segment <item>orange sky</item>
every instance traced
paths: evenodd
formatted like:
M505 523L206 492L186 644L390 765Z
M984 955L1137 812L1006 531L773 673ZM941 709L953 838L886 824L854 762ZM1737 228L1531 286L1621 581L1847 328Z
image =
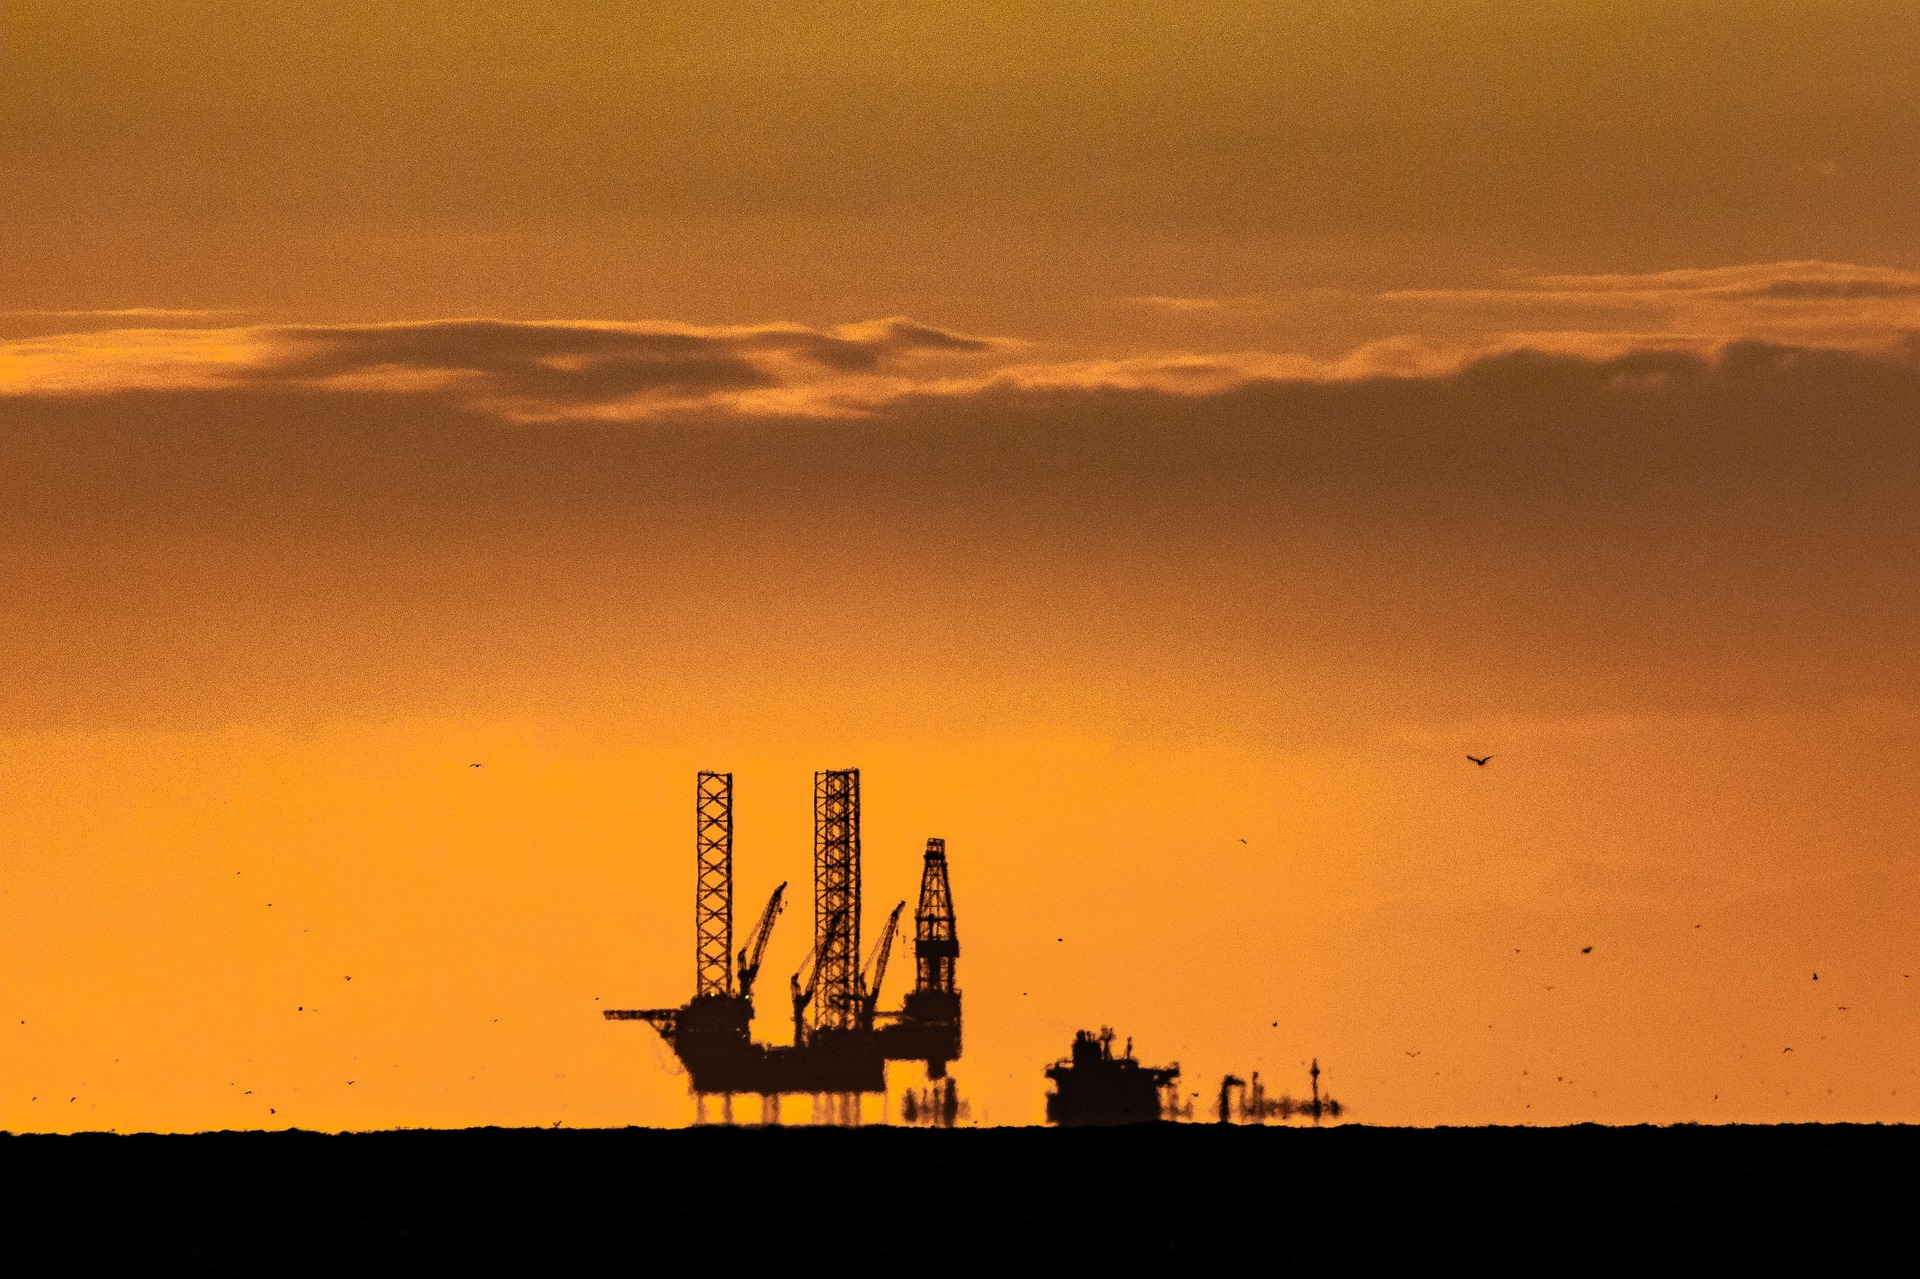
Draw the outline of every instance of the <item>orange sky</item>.
M692 1106L653 1032L596 1014L690 994L693 771L736 773L740 915L808 870L812 770L863 768L869 905L911 897L926 836L948 839L962 939L968 1049L956 1072L978 1120L1037 1122L1047 1063L1082 1025L1112 1024L1208 1094L1227 1070L1298 1089L1309 1056L1362 1120L1416 1123L1920 1118L1916 835L1920 263L1912 255L1920 17L1898 5L1072 5L568 5L12 4L0 66L0 948L0 1128L684 1123ZM784 974L805 951L805 909L786 918L767 963Z

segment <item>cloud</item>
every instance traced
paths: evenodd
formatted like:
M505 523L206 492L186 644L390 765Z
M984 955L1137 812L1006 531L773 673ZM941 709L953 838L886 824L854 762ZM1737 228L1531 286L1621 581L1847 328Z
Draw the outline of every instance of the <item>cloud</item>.
M1532 282L1536 288L1592 293L1599 292L1650 294L1715 294L1727 296L1763 296L1775 289L1797 285L1894 287L1909 292L1920 291L1920 273L1900 269L1810 260L1709 268L1683 269L1639 274L1556 275L1539 277Z
M236 309L192 309L133 307L109 309L15 309L0 311L0 317L93 318L132 319L188 319L238 315L246 312Z
M1121 301L1177 313L1187 313L1219 310L1229 305L1225 299L1212 297L1189 297L1158 295L1145 295L1125 298Z
M1277 304L1276 296L1267 295L1208 296L1138 295L1119 298L1120 302L1177 316L1193 317L1240 318L1271 313ZM1321 293L1335 292L1330 290L1308 290Z
M354 325L280 325L233 328L146 328L42 336L0 344L0 394L68 396L134 391L196 391L269 388L444 396L515 421L570 417L643 418L674 410L728 407L740 412L832 413L911 377L924 377L946 364L1008 349L1012 344L967 336L896 317L822 330L787 324L734 327L471 319Z
M1644 273L1539 276L1512 287L1388 291L1378 300L1408 308L1428 319L1490 331L1512 328L1517 321L1572 332L1612 331L1650 341L1684 338L1699 343L1747 338L1854 349L1892 348L1920 328L1920 271L1809 260Z
M1544 276L1512 288L1404 291L1382 295L1380 302L1409 310L1407 330L1326 357L1260 349L1139 351L1103 357L1053 351L1031 342L963 334L899 316L823 329L784 322L741 326L477 319L345 325L155 326L45 335L0 343L0 395L67 396L124 392L240 390L431 397L510 422L635 421L716 414L746 418L845 418L866 416L903 401L1079 391L1213 396L1251 385L1446 378L1510 356L1561 357L1615 370L1609 377L1678 376L1671 356L1709 363L1762 348L1850 351L1910 364L1920 348L1920 272L1819 262L1791 262L1633 275ZM1232 299L1139 298L1178 311L1229 307Z
M602 699L622 681L693 687L714 672L771 697L834 670L880 699L914 682L956 688L955 705L1105 696L1121 687L1132 714L1327 726L1391 712L1397 722L1569 716L1920 696L1910 655L1920 635L1910 584L1920 559L1911 495L1920 480L1920 361L1904 356L1753 342L1635 344L1618 334L1381 342L1329 361L1259 352L1074 359L890 321L844 330L461 323L197 332L146 345L113 336L113 370L140 351L152 390L1 397L0 665L21 674L0 692L9 723L63 722L83 706L111 715L242 715L465 704L479 696ZM603 429L639 404L693 406L650 414L648 430Z

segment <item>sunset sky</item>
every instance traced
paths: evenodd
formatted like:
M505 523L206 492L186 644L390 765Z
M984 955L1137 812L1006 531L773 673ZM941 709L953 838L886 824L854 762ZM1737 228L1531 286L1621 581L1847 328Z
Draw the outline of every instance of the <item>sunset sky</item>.
M736 774L738 929L783 879L797 895L771 947L760 1035L785 1040L784 980L808 947L812 772L862 769L868 928L916 888L925 838L946 838L960 928L967 1050L954 1071L976 1121L1038 1123L1050 1062L1080 1027L1112 1026L1208 1100L1228 1070L1302 1092L1309 1058L1359 1121L1388 1124L1920 1119L1920 6L1859 2L719 3L0 0L0 1130L687 1123L694 1105L655 1033L598 1014L691 995L694 772Z

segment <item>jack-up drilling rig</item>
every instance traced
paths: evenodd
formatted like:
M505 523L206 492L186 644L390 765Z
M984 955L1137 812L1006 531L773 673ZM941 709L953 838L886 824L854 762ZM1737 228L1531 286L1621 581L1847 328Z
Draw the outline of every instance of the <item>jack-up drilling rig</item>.
M887 1060L923 1060L930 1078L939 1078L960 1054L960 996L955 975L958 945L943 839L928 840L916 924L917 983L898 1012L878 1010L881 991L905 902L894 908L864 966L860 962L860 794L858 769L816 773L814 854L815 932L813 948L790 981L795 1037L790 1045L759 1044L751 1038L753 988L775 923L781 913L785 883L775 890L738 955L732 954L732 774L701 772L696 786L696 992L688 1004L677 1008L605 1010L607 1020L646 1020L665 1038L689 1073L695 1093L834 1094L884 1091Z

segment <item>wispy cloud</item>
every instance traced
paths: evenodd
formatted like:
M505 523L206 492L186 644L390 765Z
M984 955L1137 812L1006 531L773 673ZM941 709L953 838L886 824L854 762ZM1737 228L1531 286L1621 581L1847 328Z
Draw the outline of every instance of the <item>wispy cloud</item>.
M123 392L240 390L435 396L511 421L635 421L693 412L759 417L850 417L907 399L1072 391L1142 391L1200 397L1263 381L1321 383L1450 376L1485 361L1525 354L1606 364L1668 354L1710 363L1741 344L1857 352L1913 363L1920 346L1920 273L1813 261L1632 275L1546 276L1502 289L1395 291L1381 300L1413 309L1408 330L1328 357L1257 349L1140 351L1111 357L1053 356L1027 341L960 333L897 316L827 329L786 323L739 326L476 319L374 324L217 326L161 323L40 336L0 344L0 395L75 396ZM1232 299L1141 299L1198 311L1234 304Z
M580 416L640 418L687 407L731 407L745 412L831 411L838 402L871 398L886 386L915 382L1015 345L942 330L900 317L820 330L785 324L734 327L467 319L416 323L129 329L35 337L0 345L0 394L63 395L228 388L440 394L516 419Z
M1709 340L1760 339L1856 349L1884 345L1920 328L1920 271L1811 260L1635 274L1550 275L1534 277L1509 287L1388 291L1379 300L1445 318L1450 324L1475 323L1490 330L1510 326L1522 316L1535 328L1552 327L1578 331L1606 330Z
M0 317L85 318L149 319L187 319L242 315L248 313L240 309L187 309L134 307L110 309L20 309L0 310Z
M1272 306L1271 299L1255 296L1237 296L1227 297L1205 296L1139 295L1119 299L1124 303L1178 315L1230 314L1242 315L1264 311Z
M1125 302L1167 311L1182 313L1219 310L1227 305L1224 299L1209 297L1188 297L1157 295L1145 295L1123 298Z

